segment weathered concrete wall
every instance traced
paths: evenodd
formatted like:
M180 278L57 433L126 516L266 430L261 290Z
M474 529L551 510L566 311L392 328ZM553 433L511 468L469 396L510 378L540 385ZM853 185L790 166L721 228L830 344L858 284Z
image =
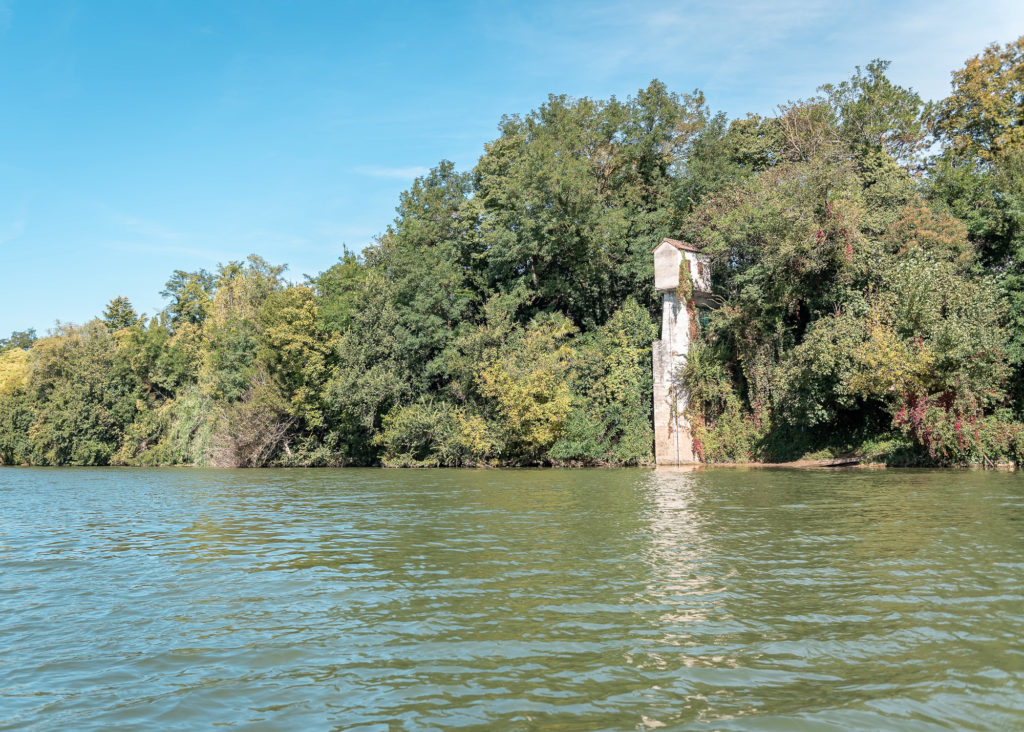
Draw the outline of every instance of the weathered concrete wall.
M666 239L654 250L655 286L662 296L662 315L661 338L653 344L655 456L657 465L677 465L697 462L694 454L692 431L684 413L688 405L688 391L681 377L690 346L690 313L685 304L678 302L676 292L679 282L680 265L687 266L694 286L694 297L697 304L705 304L710 296L711 283L709 264L699 253L680 248Z
M695 462L690 426L685 416L688 395L680 377L682 369L685 365L689 346L689 314L685 306L678 303L675 292L664 292L662 296L662 338L653 344L654 389L655 460L658 465L675 465Z
M654 251L655 288L660 291L677 289L679 282L679 270L683 254L679 249L666 242L662 242Z
M695 252L684 252L684 256L689 263L691 279L693 283L695 295L710 294L711 288L710 267L705 257Z

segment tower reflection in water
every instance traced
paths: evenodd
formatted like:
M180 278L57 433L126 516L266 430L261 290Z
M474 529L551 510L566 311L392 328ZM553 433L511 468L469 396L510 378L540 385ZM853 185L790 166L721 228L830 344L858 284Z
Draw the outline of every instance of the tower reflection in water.
M709 511L703 504L709 499L700 489L701 474L707 469L696 465L660 467L651 472L648 484L646 513L650 534L642 561L648 566L646 586L631 598L635 608L656 631L641 652L629 654L626 661L638 668L663 669L689 667L735 668L739 663L730 648L734 633L741 628L732 620L726 604L729 580L737 573L716 544Z

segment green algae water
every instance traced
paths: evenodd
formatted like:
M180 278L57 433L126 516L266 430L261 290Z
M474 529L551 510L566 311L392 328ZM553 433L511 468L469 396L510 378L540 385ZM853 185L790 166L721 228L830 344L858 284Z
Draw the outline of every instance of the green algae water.
M1024 476L1002 472L710 470L507 471L2 469L0 473L0 729L70 730L239 728L249 730L553 729L584 730L1024 729Z

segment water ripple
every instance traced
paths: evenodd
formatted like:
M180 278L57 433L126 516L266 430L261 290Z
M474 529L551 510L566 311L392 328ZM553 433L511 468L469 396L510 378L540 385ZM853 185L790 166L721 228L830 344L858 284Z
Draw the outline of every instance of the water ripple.
M315 471L88 470L3 469L0 483L0 729L195 729L221 725L255 729L752 729L1024 729L1024 481L1014 474L925 471Z

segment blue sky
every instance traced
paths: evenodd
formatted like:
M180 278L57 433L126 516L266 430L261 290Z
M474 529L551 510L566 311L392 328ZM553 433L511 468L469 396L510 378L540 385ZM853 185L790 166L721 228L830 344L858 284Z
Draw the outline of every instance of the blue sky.
M158 292L174 269L209 268L252 252L288 266L292 279L330 267L345 246L360 250L392 220L399 192L442 158L469 169L493 137L502 114L528 112L554 93L593 97L628 96L657 77L677 92L703 89L712 108L736 117L748 112L768 113L781 101L809 96L820 83L837 81L875 57L890 59L890 77L932 99L947 94L950 71L992 42L1007 42L1024 32L1024 4L1020 0L838 3L832 0L714 3L688 2L380 2L220 0L0 0L0 335L31 326L43 332L58 320L83 323L119 293L150 314L163 307Z

